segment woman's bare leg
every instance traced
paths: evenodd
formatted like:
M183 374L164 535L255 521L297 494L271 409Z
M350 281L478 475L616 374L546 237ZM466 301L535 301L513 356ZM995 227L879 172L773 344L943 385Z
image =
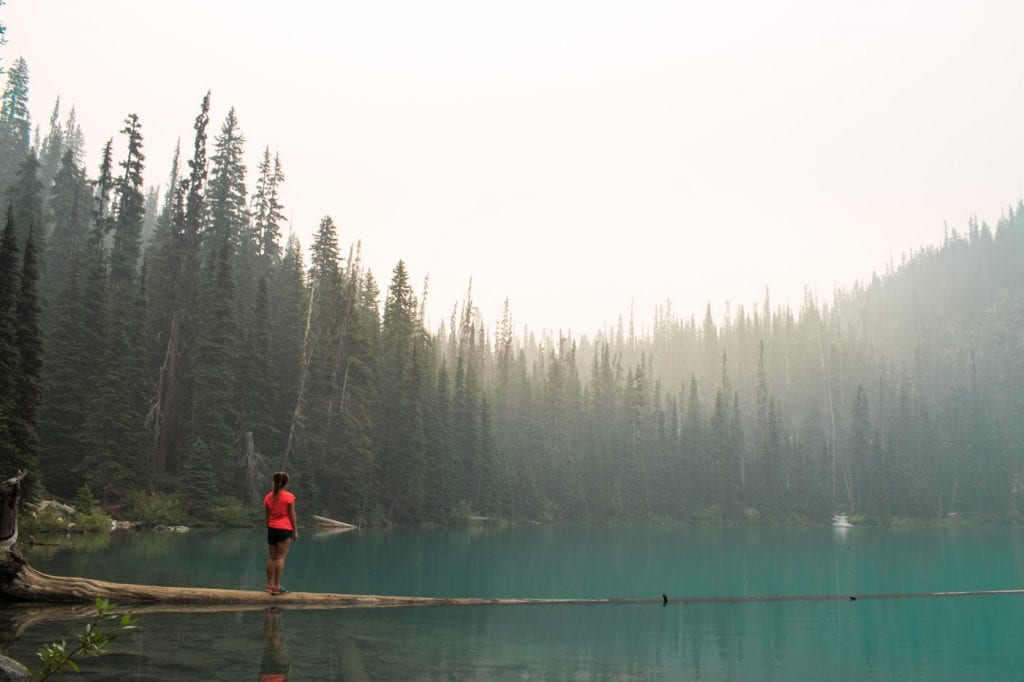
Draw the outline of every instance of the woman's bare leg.
M273 581L269 583L280 588L281 582L281 578L284 570L285 558L292 542L290 538L271 546L276 550L272 568L269 560L268 562L268 571L272 572Z
M276 561L277 545L269 544L268 547L268 557L266 563L266 584L270 586L276 585L273 581L274 567Z

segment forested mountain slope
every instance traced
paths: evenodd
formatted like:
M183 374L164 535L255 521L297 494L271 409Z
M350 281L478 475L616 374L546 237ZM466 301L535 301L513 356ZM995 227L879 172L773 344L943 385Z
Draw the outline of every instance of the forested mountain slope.
M834 511L917 517L972 512L1014 517L1024 444L1024 269L1024 203L1008 210L993 230L971 219L969 229L821 302L809 295L798 311L764 302L717 319L677 318L666 305L650 323L634 320L597 334L570 338L516 331L509 308L496 323L485 321L468 296L439 329L428 329L404 263L398 262L383 289L361 263L359 246L344 246L332 218L324 216L308 249L283 236L282 163L267 149L252 176L244 163L245 139L233 109L208 141L209 96L203 100L191 145L177 154L163 192L145 188L142 123L130 114L118 140L106 143L94 179L82 168L84 138L74 119L55 108L46 136L28 140L27 69L18 61L9 70L0 115L0 171L8 209L0 252L1 476L29 467L35 493L72 497L83 481L107 503L194 519L225 520L257 499L272 469L288 469L306 511L367 523L460 520L475 512L512 519L611 521L825 518Z

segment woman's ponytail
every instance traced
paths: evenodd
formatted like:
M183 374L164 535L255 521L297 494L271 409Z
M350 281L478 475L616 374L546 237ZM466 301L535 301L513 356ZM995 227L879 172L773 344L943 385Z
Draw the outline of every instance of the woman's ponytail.
M282 471L278 471L273 474L273 491L272 496L275 501L279 493L288 483L288 474Z

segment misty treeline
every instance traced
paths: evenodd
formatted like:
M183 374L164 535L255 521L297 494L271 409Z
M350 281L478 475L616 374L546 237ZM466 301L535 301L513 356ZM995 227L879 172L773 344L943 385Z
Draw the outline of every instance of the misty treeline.
M254 173L244 165L245 140L233 108L210 135L209 95L203 99L189 147L177 150L163 191L144 186L144 134L139 117L128 115L118 138L103 144L100 164L91 175L83 165L84 137L73 115L55 107L44 134L29 123L27 65L19 59L8 70L0 114L0 187L4 188L5 221L0 256L0 475L24 467L32 471L30 495L74 496L84 482L106 503L136 509L148 498L172 500L194 520L255 503L274 469L287 469L303 510L361 523L455 521L476 514L515 520L622 521L825 518L835 510L877 516L921 517L974 512L1005 518L1016 514L1024 429L1024 203L1007 210L994 229L971 218L964 234L949 230L942 246L923 250L824 303L808 295L799 310L764 302L736 308L720 319L678 317L666 303L646 326L630 318L589 337L517 332L508 304L496 324L488 325L468 295L435 330L424 324L425 287L415 287L401 261L382 285L361 262L359 246L342 246L334 220L324 216L306 253L297 239L283 235L282 163L266 148Z

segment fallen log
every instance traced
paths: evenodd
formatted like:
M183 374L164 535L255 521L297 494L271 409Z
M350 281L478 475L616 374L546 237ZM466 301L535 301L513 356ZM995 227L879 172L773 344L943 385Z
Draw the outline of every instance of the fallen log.
M317 515L312 515L313 520L318 527L331 528L350 530L357 529L359 526Z
M0 597L15 601L54 603L89 603L99 596L119 605L160 603L165 605L226 606L251 604L263 607L272 605L311 608L336 607L386 607L409 606L570 603L582 604L604 602L608 600L570 600L420 597L294 592L272 595L263 591L210 588L196 588L130 584L74 577L51 576L37 571L27 564L15 546L0 552Z

